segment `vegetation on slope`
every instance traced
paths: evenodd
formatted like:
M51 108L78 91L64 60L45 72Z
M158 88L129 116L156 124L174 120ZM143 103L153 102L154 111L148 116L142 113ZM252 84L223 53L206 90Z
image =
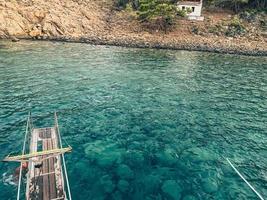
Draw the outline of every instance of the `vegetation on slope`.
M217 7L230 9L236 12L237 13L241 11L249 9L266 10L267 6L267 0L207 0L203 2L206 3L207 6L212 6Z
M118 7L123 9L124 8L127 10L133 10L137 11L137 15L139 20L147 27L151 29L164 30L166 34L168 29L174 25L175 23L175 17L176 19L178 15L183 17L187 15L186 14L190 12L190 10L181 10L175 5L174 1L168 0L117 0L116 5Z
M267 0L204 0L205 7L206 6L213 6L219 8L225 8L230 9L236 12L239 12L245 9L251 9L266 10L267 8ZM132 5L134 9L138 9L139 5L140 7L140 2L142 2L142 0L115 0L116 2L116 6L120 8L124 8L128 5L126 4L130 4ZM179 0L154 0L156 1L151 1L151 3L157 2L166 3L176 4Z
M167 29L172 26L175 22L174 19L175 19L177 15L183 15L183 17L185 13L177 9L177 6L168 1L148 0L141 0L139 2L139 6L138 11L137 13L140 21L143 22L147 23L148 27L150 25L155 28L158 29L166 31L165 32L166 34Z
M224 35L229 37L242 36L246 35L249 31L247 30L246 25L253 22L253 24L264 31L266 31L266 16L267 0L204 0L204 5L206 9L213 9L222 8L236 13L234 16L227 20L206 28L202 32L212 33L216 35ZM136 12L139 20L145 27L154 30L162 30L166 31L176 24L177 20L174 20L182 15L183 18L186 14L192 12L189 10L179 10L177 6L176 7L177 0L116 0L115 4L118 8ZM194 25L192 32L199 35L199 30Z

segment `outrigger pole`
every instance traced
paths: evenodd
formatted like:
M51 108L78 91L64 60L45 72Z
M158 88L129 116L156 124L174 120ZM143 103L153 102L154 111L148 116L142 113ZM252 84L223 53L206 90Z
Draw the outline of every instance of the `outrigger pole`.
M264 200L264 199L256 190L242 175L234 166L227 157L226 159L230 165L235 171L239 176L252 190L259 198L259 199Z

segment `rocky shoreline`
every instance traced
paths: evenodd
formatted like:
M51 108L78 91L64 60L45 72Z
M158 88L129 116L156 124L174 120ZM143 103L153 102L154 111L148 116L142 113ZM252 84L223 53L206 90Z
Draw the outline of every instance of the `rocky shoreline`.
M149 48L214 52L218 53L237 54L256 56L267 56L267 34L264 35L259 25L252 24L247 25L248 34L229 37L212 30L224 22L228 22L232 20L232 15L224 12L220 13L211 13L209 12L205 14L206 19L202 22L196 22L187 20L179 19L176 26L167 33L145 28L135 17L128 13L123 11L114 11L112 1L96 0L71 1L49 0L45 1L39 0L29 2L19 1L10 1L0 0L0 16L0 34L0 39L10 39L13 41L18 41L18 39L43 40L87 43L97 45L108 45L139 48Z
M217 44L207 43L203 43L199 42L199 43L187 41L184 42L164 41L161 42L156 40L148 41L140 39L134 41L133 38L119 38L111 37L113 38L103 37L76 37L78 38L62 36L58 36L56 37L42 38L20 37L19 38L13 37L8 38L17 43L20 39L23 40L29 40L52 41L65 42L82 43L86 43L94 45L102 45L117 46L135 48L143 48L162 49L177 50L196 51L209 52L227 54L233 54L251 56L267 56L267 50L263 50L252 48L245 48L241 44L240 46L236 45L221 45L221 43Z

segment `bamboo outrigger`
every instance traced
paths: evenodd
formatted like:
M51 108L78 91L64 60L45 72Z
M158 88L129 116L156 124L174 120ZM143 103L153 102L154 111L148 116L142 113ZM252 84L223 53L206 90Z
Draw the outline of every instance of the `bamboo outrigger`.
M20 168L18 188L17 196L17 200L20 200L20 192L22 180L22 175L23 163L27 162L27 173L26 196L26 200L71 200L71 195L68 178L65 161L64 153L71 152L72 148L70 146L65 148L62 147L62 142L60 132L58 126L58 122L56 112L55 115L55 123L54 127L40 128L34 128L32 122L30 114L28 118L22 153L22 155L14 156L8 156L2 161L13 161L21 163ZM26 152L26 144L29 140L29 147ZM65 180L66 182L67 193L66 194L65 187Z

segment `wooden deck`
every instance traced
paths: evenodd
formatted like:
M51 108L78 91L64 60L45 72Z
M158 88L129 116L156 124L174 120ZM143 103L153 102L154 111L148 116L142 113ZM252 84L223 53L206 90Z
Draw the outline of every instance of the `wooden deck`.
M26 193L26 200L61 200L66 199L64 188L64 182L61 164L61 156L57 154L53 154L51 155L47 155L35 157L29 159L27 184ZM33 129L31 137L30 146L30 153L34 153L38 151L45 151L59 148L57 129L54 127L45 128Z

